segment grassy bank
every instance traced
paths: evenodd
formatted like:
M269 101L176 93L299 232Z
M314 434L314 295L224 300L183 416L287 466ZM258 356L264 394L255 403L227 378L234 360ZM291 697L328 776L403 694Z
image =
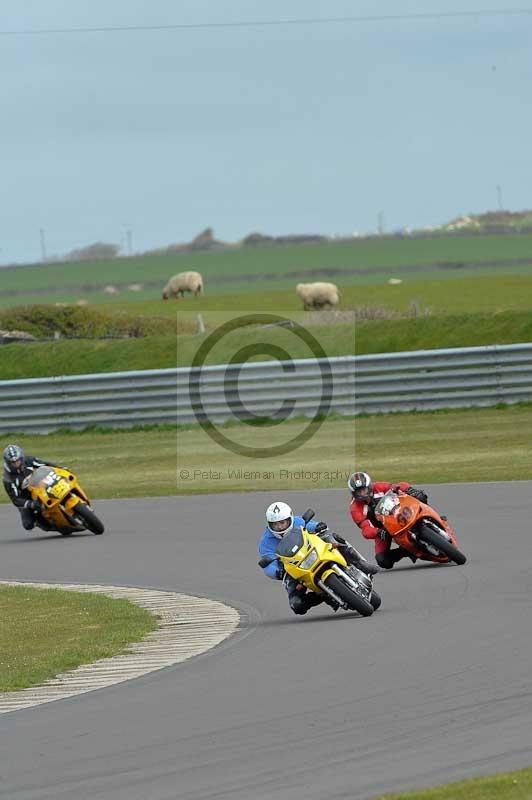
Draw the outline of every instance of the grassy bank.
M412 319L361 321L355 324L355 354L360 355L364 354L409 351L413 350L512 344L532 341L532 312L507 313L498 314L460 314L436 317L420 317Z
M385 795L374 800L530 800L532 796L532 768L488 777L477 778L451 784L436 788L396 794Z
M111 432L61 433L44 436L2 436L0 448L14 439L30 453L67 465L77 473L81 483L94 499L279 489L344 488L348 473L357 467L393 480L405 477L414 483L427 483L532 479L532 464L529 451L523 444L522 430L529 430L532 424L532 404L497 408L425 413L395 414L327 420L305 445L273 458L250 458L229 452L215 443L197 426L185 429L157 428L147 430ZM248 447L263 448L284 443L298 434L309 423L300 420L273 426L226 425L221 431L233 440ZM408 458L403 452L408 441ZM14 511L13 524L19 525Z
M532 312L505 312L497 314L464 314L444 316L423 316L415 318L362 320L353 325L342 323L334 325L306 325L329 357L437 348L508 344L532 341ZM132 370L156 369L189 366L199 347L208 334L192 336L167 335L118 340L60 340L51 342L4 345L0 347L0 380ZM247 328L225 336L210 353L206 364L227 363L245 345L253 343L269 343L283 347L291 358L310 358L312 354L308 347L288 330ZM258 355L258 360L267 360L269 355Z
M136 339L112 340L61 340L50 342L36 342L4 345L0 347L0 380L8 380L37 377L48 377L60 375L89 374L93 373L166 368L176 366L177 352L176 338L173 334Z
M116 654L124 650L130 643L139 641L150 631L156 628L156 619L149 612L126 600L111 599L102 595L56 590L0 586L0 614L2 621L0 628L0 692L17 690L38 684L60 673Z

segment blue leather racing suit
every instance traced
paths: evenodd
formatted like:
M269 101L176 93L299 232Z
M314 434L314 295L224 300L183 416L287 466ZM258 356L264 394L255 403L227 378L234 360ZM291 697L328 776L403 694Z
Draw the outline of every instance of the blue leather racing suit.
M283 565L276 556L276 551L280 540L266 527L259 542L258 548L259 556L267 556L275 559L262 570L267 577L277 580L284 580L284 584L288 594L289 604L294 613L301 615L306 613L312 607L322 603L325 599L323 595L319 595L314 592L308 591L303 587L295 588L300 585L292 578L284 573ZM293 528L306 528L310 533L314 533L319 521L311 520L306 524L301 516L294 516Z

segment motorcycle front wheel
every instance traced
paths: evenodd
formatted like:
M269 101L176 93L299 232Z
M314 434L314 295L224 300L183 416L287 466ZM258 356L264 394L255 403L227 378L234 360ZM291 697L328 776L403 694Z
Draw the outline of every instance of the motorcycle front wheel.
M363 616L369 616L373 613L374 609L371 603L357 594L354 590L341 580L337 574L331 574L324 581L325 585L331 589L331 591L345 603L346 603L351 610L355 610Z
M76 516L80 517L87 529L96 535L104 534L104 525L89 507L85 504L79 503L75 509Z
M423 525L419 538L420 541L431 545L436 548L444 555L457 564L462 565L466 563L466 556L442 535L438 533L431 527L427 525Z

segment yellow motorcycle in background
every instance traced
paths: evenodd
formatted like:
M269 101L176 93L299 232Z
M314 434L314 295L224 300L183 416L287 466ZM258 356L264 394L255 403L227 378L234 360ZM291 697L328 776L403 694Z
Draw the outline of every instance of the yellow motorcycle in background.
M346 610L356 611L363 616L370 616L381 604L381 598L373 588L373 578L353 565L348 563L336 545L326 541L316 534L311 533L305 528L293 528L291 532L281 539L276 551L278 557L283 563L286 573L309 590L318 594L326 594ZM302 517L306 524L315 514L310 508Z
M79 531L88 530L97 535L104 533L104 526L91 508L89 498L80 485L75 475L70 471L57 467L41 466L23 480L22 488L28 490L32 499L38 503L40 515L51 528L58 531L61 535L66 536Z

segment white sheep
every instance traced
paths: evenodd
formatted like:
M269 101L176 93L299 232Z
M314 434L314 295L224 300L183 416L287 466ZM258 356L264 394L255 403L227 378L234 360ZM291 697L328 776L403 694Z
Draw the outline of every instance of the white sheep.
M339 293L338 288L334 283L318 282L305 284L300 283L296 287L296 293L303 303L304 310L317 309L327 306L337 306L339 303Z
M162 298L165 300L171 297L179 298L179 296L183 297L185 292L192 292L195 296L203 294L203 280L200 273L193 271L186 271L175 275L170 279L163 290Z

